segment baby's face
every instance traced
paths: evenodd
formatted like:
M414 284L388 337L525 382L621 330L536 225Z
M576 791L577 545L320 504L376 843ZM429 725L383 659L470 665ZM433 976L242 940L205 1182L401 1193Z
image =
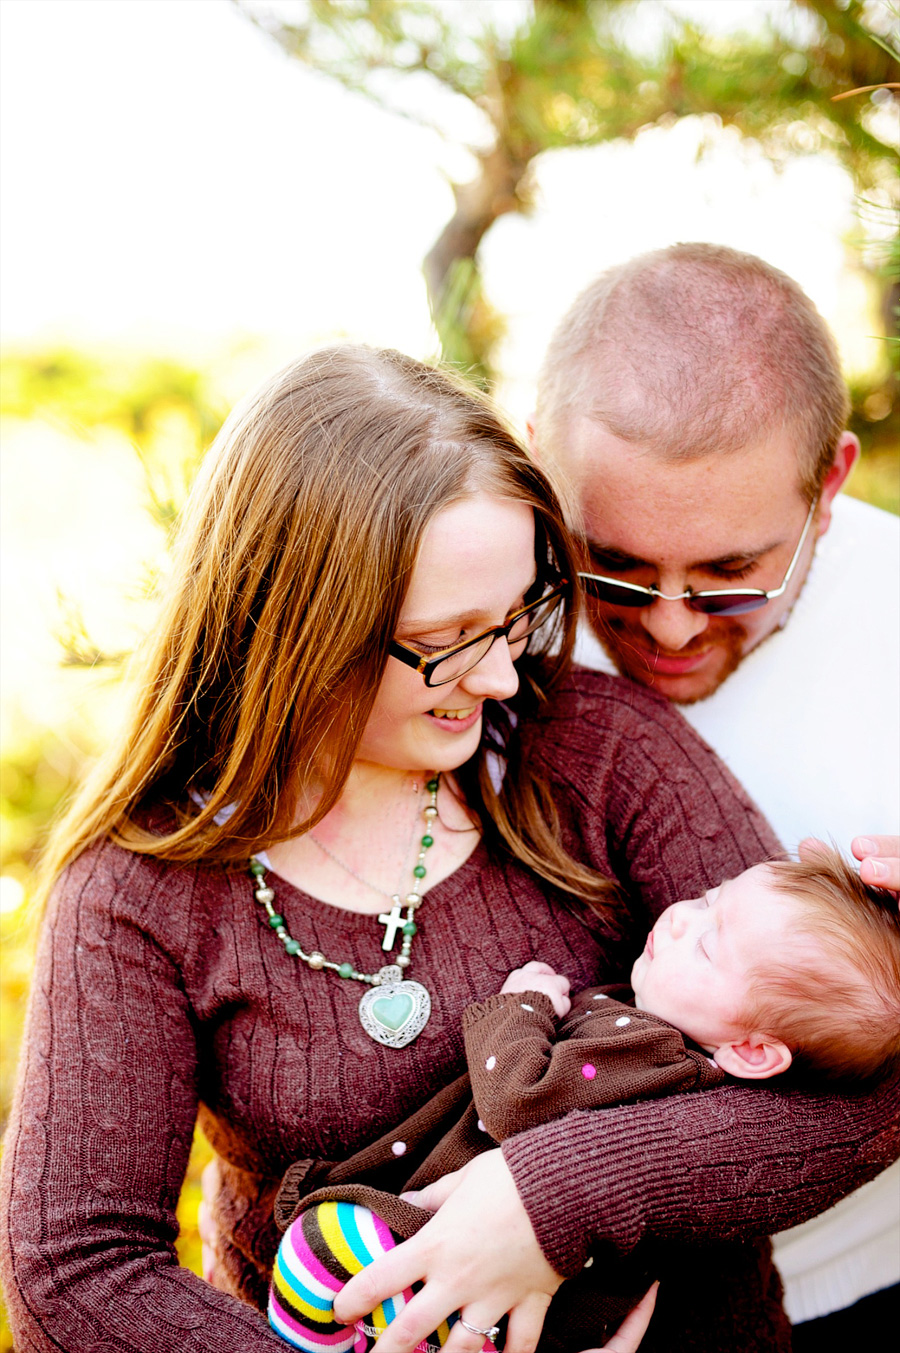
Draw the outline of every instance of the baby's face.
M708 1051L741 1039L751 1032L742 1022L742 1011L749 1008L751 995L750 973L769 953L783 954L800 917L799 905L794 898L775 891L773 873L761 864L709 891L701 898L675 903L662 914L648 937L644 951L635 962L631 977L637 1007L665 1019Z

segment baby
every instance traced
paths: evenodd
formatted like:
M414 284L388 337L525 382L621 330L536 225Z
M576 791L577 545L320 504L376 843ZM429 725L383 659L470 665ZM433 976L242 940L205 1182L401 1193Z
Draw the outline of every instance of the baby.
M699 898L673 904L659 917L631 971L631 988L590 988L569 999L569 981L544 963L531 962L509 974L499 995L466 1008L463 1025L469 1073L393 1131L344 1163L300 1161L286 1172L275 1215L285 1230L273 1273L269 1312L271 1326L289 1343L310 1353L361 1353L413 1294L400 1294L353 1330L335 1324L331 1312L334 1295L353 1273L425 1223L430 1215L398 1194L421 1188L508 1137L577 1109L595 1109L672 1092L708 1088L732 1077L760 1080L786 1072L848 1081L871 1080L900 1059L900 917L892 895L867 887L836 852L823 852L812 864L780 861L754 867ZM627 1260L603 1264L602 1283L589 1270L563 1284L549 1309L540 1348L562 1350L596 1346L649 1286L651 1276L640 1247ZM419 1346L426 1353L443 1345L455 1316Z

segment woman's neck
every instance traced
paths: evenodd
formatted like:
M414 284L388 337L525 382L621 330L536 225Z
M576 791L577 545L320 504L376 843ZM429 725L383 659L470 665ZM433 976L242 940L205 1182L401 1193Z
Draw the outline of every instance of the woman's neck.
M421 792L432 773L428 771L403 770L358 760L353 762L337 803L323 821L335 813L349 821L358 820L367 821L392 805L406 805Z
M410 892L414 882L413 871L423 834L430 834L434 843L429 849L424 889L453 873L477 845L478 835L448 776L441 777L437 801L438 817L426 823L424 809L431 800L425 784L431 777L428 772L403 770L355 761L338 801L309 834L272 846L267 853L274 870L305 891L335 906L368 914L382 911L390 894Z

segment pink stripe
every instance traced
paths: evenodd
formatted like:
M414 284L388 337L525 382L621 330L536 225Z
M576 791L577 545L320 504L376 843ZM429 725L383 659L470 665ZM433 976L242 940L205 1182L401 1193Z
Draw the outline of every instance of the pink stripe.
M272 1294L270 1304L277 1313L278 1318L296 1335L303 1338L305 1342L327 1346L335 1345L347 1341L351 1334L355 1336L355 1330L352 1326L340 1329L330 1335L320 1333L313 1327L306 1326L294 1318Z
M398 1242L382 1218L372 1211L371 1217L378 1238L384 1252L388 1251L396 1246ZM402 1294L406 1304L412 1300L414 1293L412 1287L407 1287ZM392 1300L397 1301L397 1295Z
M382 1218L373 1212L371 1215L374 1227L384 1253L395 1247L397 1243L392 1233Z
M285 1235L282 1244L289 1240L292 1248L299 1261L321 1282L332 1291L337 1292L342 1288L343 1283L325 1268L310 1248L303 1233L301 1224L302 1218L298 1218L291 1225Z

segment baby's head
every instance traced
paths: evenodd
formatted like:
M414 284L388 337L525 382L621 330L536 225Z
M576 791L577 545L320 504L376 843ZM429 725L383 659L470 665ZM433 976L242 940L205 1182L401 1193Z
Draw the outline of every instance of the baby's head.
M837 852L823 850L810 862L779 861L754 867L698 899L676 903L661 915L631 973L637 1006L666 1020L713 1054L723 1070L737 1077L763 1079L794 1067L832 1078L871 1079L900 1058L900 917L895 897L865 884Z

